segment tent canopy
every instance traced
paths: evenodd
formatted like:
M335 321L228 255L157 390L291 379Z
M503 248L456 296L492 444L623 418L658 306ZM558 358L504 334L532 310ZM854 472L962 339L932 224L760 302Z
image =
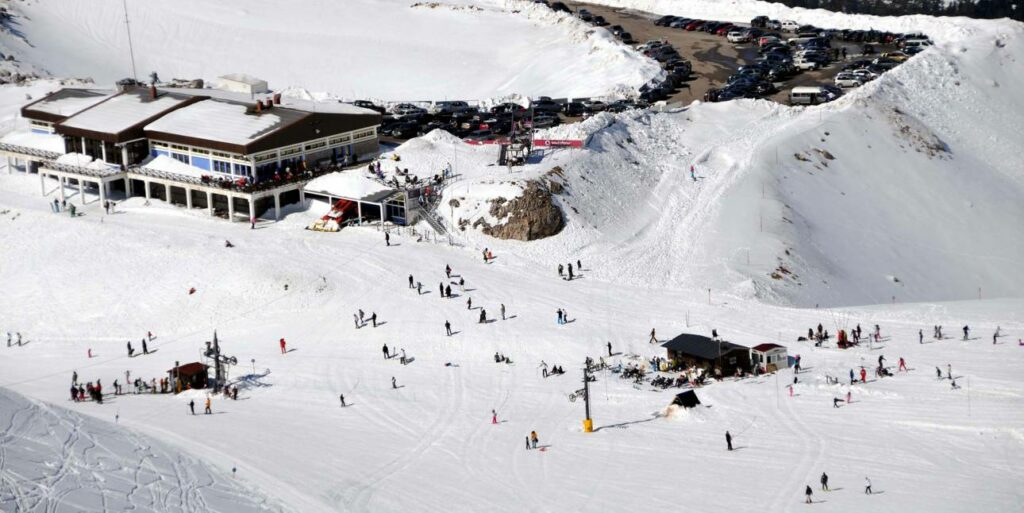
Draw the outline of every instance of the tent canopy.
M688 390L676 395L672 404L682 406L686 408L691 408L695 407L701 403L693 390Z

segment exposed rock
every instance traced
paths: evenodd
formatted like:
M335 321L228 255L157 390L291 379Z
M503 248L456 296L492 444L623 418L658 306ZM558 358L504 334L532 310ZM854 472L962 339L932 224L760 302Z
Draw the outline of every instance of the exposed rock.
M514 199L498 198L491 200L490 214L495 218L506 220L503 224L492 226L481 218L474 222L474 227L481 226L484 233L497 238L530 241L552 236L560 232L564 226L564 222L561 210L553 201L552 192L537 181L529 181L521 196Z

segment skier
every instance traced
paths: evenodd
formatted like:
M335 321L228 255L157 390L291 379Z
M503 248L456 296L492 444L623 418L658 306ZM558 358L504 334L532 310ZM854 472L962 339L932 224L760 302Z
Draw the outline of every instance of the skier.
M393 389L397 389L396 378L393 376L391 379Z
M827 473L823 472L820 479L823 491L829 491L828 482L828 478Z
M385 232L385 238L386 246L390 247L390 234L387 232Z
M536 449L539 440L536 431L531 431L530 438L531 444L533 449Z
M952 380L953 379L951 373L951 364L947 364L947 375L948 379Z
M655 334L655 330L653 327L650 333L650 338L649 343L657 343L658 341Z
M78 371L73 371L72 384L77 384L78 377L77 372Z
M211 400L210 396L207 396L205 403L205 409L204 414L212 414L211 404Z
M501 316L503 321L506 320L506 309L504 304L502 303L500 306L500 310Z
M482 308L481 309L479 319L479 323L486 323L486 310Z
M440 297L445 297L445 292L444 285L443 283L439 283L439 289Z
M574 277L573 267L572 263L569 263L567 267L568 273L568 280L571 281Z
M563 275L564 268L562 264L559 264L558 267L558 273L561 278L564 274Z
M712 329L712 339L717 341L718 340L718 336L717 329Z
M852 386L855 382L855 374L853 369L851 368L849 373L850 379L850 383Z
M606 343L608 344L607 345L608 355L609 357L613 356L612 349L612 345L610 341Z
M450 285L446 285L444 290L444 294L446 297L451 298L451 289Z
M582 272L582 267L581 260L578 259L577 262L577 272Z
M898 371L908 371L907 367L906 366L905 361L903 357L899 357L899 362Z
M189 405L191 413L194 417L195 413L194 408L195 404L194 399L192 401L191 399Z
M472 308L472 299L471 297L467 299L467 310L471 310Z
M450 337L452 334L451 325L449 321L447 319L445 322L445 327L447 335L448 336Z
M920 330L919 328L919 344L923 344L923 330Z
M564 324L564 314L561 308L560 308L556 310L557 318L557 322L559 325Z
M7 337L7 347L11 347L12 343L12 339L10 331L6 333Z
M833 401L833 407L835 408L839 408L839 404L841 401L841 399L839 398L835 398L834 396Z
M697 181L695 175L695 169L693 165L691 165L690 170L690 175L693 182L695 182Z
M805 503L809 504L813 503L812 498L812 493L813 493L811 488L808 484L805 490L806 499Z
M942 375L941 371L939 367L936 367L936 371L937 379L942 379Z
M866 369L863 367L861 367L860 374L862 383L866 383Z
M853 403L852 402L852 394L850 390L847 391L846 400L847 404Z
M388 347L385 342L383 346L382 350L385 359L389 359L390 355Z
M153 339L153 337L152 332L148 331L147 332L147 338L150 343Z
M365 322L365 315L363 310L359 309L357 310L359 322L362 324Z
M460 291L461 293L465 293L465 282L464 277L460 277L459 284Z
M414 280L413 275L410 274L408 278L409 286L409 288L413 288L414 282Z
M872 494L872 485L870 479L867 477L865 477L865 494Z
M286 353L286 342L284 338L281 338L279 342L281 351L281 355Z
M343 394L339 394L340 404L341 402L341 407L345 407L346 405L345 398Z
M451 270L450 266L446 264L445 270L447 278L449 278L450 280L451 274Z
M488 248L485 248L482 252L483 259L485 263L488 263Z
M127 346L128 355L129 357L133 357L134 351L134 349L131 344L130 341L128 341Z
M371 317L372 326L375 328L377 327L377 317L375 312L372 312Z
M353 315L354 319L354 323L356 328L359 329L361 326L358 316L358 314L354 313Z
M141 343L142 345L143 352L144 354L148 354L148 348L147 343L145 339L143 339Z
M497 418L496 411L495 409L492 409L492 424L498 424Z
M78 391L77 387L73 384L70 388L71 396L72 401L77 402L78 402Z
M997 339L999 335L999 330L997 326L997 330L994 333L992 338L993 344L994 345L998 344L997 343Z
M964 337L963 340L965 340L965 341L969 339L969 326L965 325L963 328Z
M542 360L540 366L542 369L542 377L547 378L549 374L548 370L548 366L545 361Z
M725 437L727 444L727 448L728 452L733 450L732 443L732 437L729 431L726 431Z

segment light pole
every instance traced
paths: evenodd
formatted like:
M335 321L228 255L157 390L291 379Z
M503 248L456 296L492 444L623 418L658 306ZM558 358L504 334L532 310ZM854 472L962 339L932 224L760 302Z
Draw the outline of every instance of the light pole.
M589 433L593 431L593 423L591 417L590 408L589 385L589 366L585 365L583 374L584 388L585 420L583 424L584 432Z
M251 360L252 368L252 373L254 377L255 375L255 360L253 357Z

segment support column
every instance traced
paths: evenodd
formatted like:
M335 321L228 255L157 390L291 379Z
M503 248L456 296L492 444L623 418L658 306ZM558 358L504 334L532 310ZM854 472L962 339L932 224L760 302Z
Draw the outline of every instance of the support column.
M121 147L122 163L124 167L124 169L127 169L130 164L128 160L128 151L127 144Z
M101 157L103 162L107 162L107 161L106 145L104 141L100 146L101 150Z
M65 190L64 185L64 177L62 176L58 176L59 186L59 192L60 198L62 202L66 200Z
M227 195L228 205L228 218L229 222L235 222L234 216L235 212L233 198L230 194Z
M274 197L274 205L275 221L280 221L280 194L275 192Z
M193 208L192 189L188 187L185 187L184 190L185 190L186 198L186 203L187 209L191 210Z
M215 216L213 197L212 193L209 191L206 192L207 205L208 211L211 217Z
M305 206L305 199L304 186L300 185L298 188L300 200L300 206L303 207Z
M362 211L361 209L362 203L361 201L357 201L357 219L359 219L359 224L362 225Z
M253 194L248 197L249 210L249 214L250 222L254 222L256 218L255 202Z
M101 179L97 182L99 193L99 200L102 207L105 204L106 198L106 183Z
M13 170L13 166L11 157L8 155L6 158L6 162L7 166L8 174L12 174Z
M78 186L80 201L81 206L85 206L84 186L84 182L80 177L78 180Z
M147 201L151 199L151 185L149 180L145 180L144 182L145 192L145 197Z
M41 192L42 196L46 197L45 182L45 173L43 173L41 169L39 175L40 176L40 180Z

